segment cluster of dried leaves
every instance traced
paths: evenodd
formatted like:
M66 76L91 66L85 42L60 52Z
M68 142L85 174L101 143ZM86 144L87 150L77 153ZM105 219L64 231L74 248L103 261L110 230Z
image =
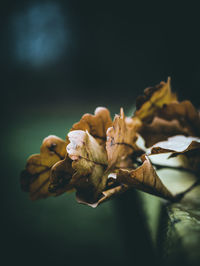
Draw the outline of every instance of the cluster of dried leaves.
M30 193L30 198L34 200L51 196L56 196L68 191L76 190L76 197L78 202L87 204L94 207L118 194L123 192L131 188L135 188L172 201L174 197L161 181L148 157L149 155L170 152L170 156L172 157L181 155L184 161L184 166L197 172L199 170L200 154L200 115L190 101L179 102L176 95L171 92L170 79L166 83L162 82L156 86L145 89L143 96L138 97L136 104L136 111L132 117L126 117L122 108L119 115L115 115L113 122L108 109L101 107L96 109L94 115L88 114L83 115L80 121L73 125L65 141L55 136L49 136L44 139L40 150L40 154L33 155L28 158L25 170L21 173L21 186L23 190ZM140 135L144 139L146 148L150 148L147 157L147 152L138 145L137 140Z

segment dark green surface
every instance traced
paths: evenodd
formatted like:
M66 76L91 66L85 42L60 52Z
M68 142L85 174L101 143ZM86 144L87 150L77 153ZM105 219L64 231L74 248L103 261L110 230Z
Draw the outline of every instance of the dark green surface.
M162 232L163 236L162 244L163 248L161 252L162 252L163 260L166 262L165 265L169 265L196 266L200 265L200 202L199 198L200 190L200 186L197 186L194 190L187 194L183 200L179 203L173 204L169 206L163 210L164 214L163 221L165 225Z
M52 197L45 200L41 200L34 202L30 201L27 193L21 192L19 181L19 175L25 164L27 158L30 154L39 152L39 148L44 137L50 134L54 134L64 138L68 130L74 122L78 121L83 112L93 112L94 105L80 107L78 104L73 107L66 106L58 108L56 105L49 107L41 107L34 108L28 107L25 109L17 110L13 117L11 116L4 131L3 154L3 174L2 178L3 196L2 237L3 248L2 253L7 265L13 265L13 263L19 263L22 265L78 265L82 264L86 265L126 265L130 264L139 265L145 264L145 259L152 261L152 254L146 234L141 215L140 205L136 204L137 200L137 195L133 193L129 193L119 199L108 202L95 209L79 204L75 201L74 193L66 194L56 198ZM119 108L113 109L117 113Z
M192 190L186 194L184 198L178 203L171 204L156 197L153 197L146 193L140 192L140 197L144 206L144 212L150 234L157 254L160 260L159 265L169 266L167 265L176 266L200 266L200 201L199 197L200 193L200 184ZM191 173L169 169L162 169L157 172L162 181L173 194L176 194L184 191L196 181L196 176ZM166 163L166 159L159 157L160 163ZM174 158L173 161L175 163Z

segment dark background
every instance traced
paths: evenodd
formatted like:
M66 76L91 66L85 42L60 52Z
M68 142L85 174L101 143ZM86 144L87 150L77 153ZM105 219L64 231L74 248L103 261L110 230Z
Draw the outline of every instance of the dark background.
M139 7L131 1L52 1L20 1L5 1L1 8L1 22L3 29L1 36L3 69L7 73L2 77L5 78L4 91L7 101L17 104L21 103L44 102L53 102L62 100L75 101L119 102L124 106L127 102L133 104L136 96L147 86L151 86L171 76L173 89L179 93L181 99L190 98L198 105L198 91L200 64L200 53L199 22L197 17L195 21L191 20L197 16L190 10L190 6L183 8L176 14L176 23L172 20L175 6L170 7L170 12L166 12L167 5L163 3L163 8L159 11L152 6L147 6L145 2ZM187 8L187 15L183 14Z
M185 16L183 22L171 23L171 13L163 14L163 10L155 14L153 7L141 6L141 20L137 19L138 10L133 2L112 1L28 1L2 1L1 10L1 106L2 110L1 131L3 141L1 147L2 176L1 181L2 208L1 229L2 256L8 265L19 263L23 265L65 265L69 264L80 265L141 265L154 262L153 252L140 207L137 203L137 194L130 193L121 198L105 204L94 210L76 203L73 194L31 203L26 193L20 192L19 175L25 164L27 157L32 153L37 153L44 137L50 134L55 134L64 138L73 123L79 120L83 113L93 112L96 106L107 106L111 111L112 117L122 105L127 113L133 108L137 95L142 93L145 87L154 85L171 76L173 90L177 92L180 99L189 99L199 107L200 55L199 21L191 22L192 14ZM147 19L142 18L148 14Z

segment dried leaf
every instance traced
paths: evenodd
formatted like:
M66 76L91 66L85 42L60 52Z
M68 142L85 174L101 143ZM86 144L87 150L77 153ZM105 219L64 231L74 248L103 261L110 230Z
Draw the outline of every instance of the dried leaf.
M169 121L176 119L179 123L182 128L182 133L184 133L188 135L189 136L200 136L200 115L198 111L195 108L190 101L182 101L184 102L176 103L172 103L164 105L159 111L157 115L162 118Z
M177 98L175 94L171 92L171 87L170 83L172 79L168 78L167 82L162 82L154 87L150 87L145 89L144 94L143 96L139 96L136 100L136 109L135 116L136 116L144 122L151 121L157 111L158 110L163 107L164 104L166 104L177 101Z
M50 174L51 167L57 162L65 157L66 149L66 142L56 136L50 135L44 139L42 145L40 149L40 154L36 154L29 157L27 161L26 168L21 175L21 184L22 190L27 191L25 192L30 192L30 199L34 200L47 197L53 195L48 190Z
M171 156L181 155L187 157L187 163L196 169L200 169L200 139L190 136L200 136L200 114L189 101L178 102L175 94L171 92L170 79L166 82L162 82L153 88L147 88L144 93L137 101L137 109L133 118L125 117L123 109L120 110L120 115L116 115L113 124L108 109L101 107L96 109L94 115L89 114L85 114L78 123L74 124L67 137L66 142L54 136L50 136L44 140L39 154L33 155L29 158L26 167L21 176L21 184L23 189L30 192L31 199L45 198L51 195L58 195L66 191L72 190L76 190L77 201L95 207L107 200L125 191L130 188L135 188L168 199L173 199L173 196L163 184L156 173L148 157L144 155L142 157L143 164L137 168L139 157L145 152L137 146L138 132L144 138L147 147L157 143L151 150L152 154L158 153L171 152ZM166 139L170 136L176 136L164 142L158 142ZM191 137L177 136L177 134L185 135Z
M143 155L145 156L142 156L143 164L139 167L137 169L131 170L123 169L119 169L117 172L117 181L126 185L143 191L166 199L173 199L173 196L164 185L161 181L147 156Z
M110 117L110 113L108 109L103 107L100 107L96 108L94 115L90 114L87 114L83 115L81 119L78 123L74 124L71 130L71 131L76 130L81 130L86 131L86 130L96 139L99 144L101 144L105 145L106 139L106 132L108 128L112 126L112 121Z
M75 172L73 168L72 167L72 161L67 155L64 160L61 160L56 163L51 169L50 176L49 189L48 187L49 192L53 193L60 194L64 192L70 191L74 189L73 185L71 184L71 180L73 175Z
M120 114L121 115L116 115L113 124L113 126L108 129L107 132L107 137L106 148L108 156L108 168L110 169L114 167L128 167L129 163L133 164L131 163L133 162L128 160L128 159L133 153L140 154L141 156L141 152L142 152L136 144L136 143L138 136L137 132L139 128L141 125L141 121L137 118L135 118L125 117L124 113L122 108L121 107Z
M79 122L75 123L70 131L80 130L87 131L94 137L99 144L105 147L106 137L106 132L108 128L112 125L112 121L110 117L110 113L108 109L103 107L98 107L95 111L94 115L90 114L84 114ZM68 191L72 188L74 180L75 179L71 180L74 174L74 170L72 167L72 161L66 153L66 158L62 161L58 162L52 169L49 188L49 191L58 193L59 190L64 190ZM68 145L70 142L68 136L67 135L66 141Z
M160 118L156 116L151 123L143 123L143 124L139 131L140 135L142 136L145 141L145 145L146 147L150 147L152 146L156 143L160 141L165 140L169 137L181 134L187 135L188 134L187 129L182 127L179 122L178 120L167 121L167 120Z
M89 202L93 202L97 200L98 197L106 186L107 178L107 174L104 173L107 166L107 155L104 148L99 144L95 138L90 135L86 130L86 132L81 130L71 131L68 135L70 143L67 146L67 150L68 154L72 161L72 168L74 169L75 173L72 178L71 182L82 197L86 198L85 200Z
M107 190L103 191L102 194L98 200L99 201L97 201L93 203L88 203L84 198L83 199L79 193L76 194L76 198L78 203L85 204L94 208L95 208L101 204L123 193L129 189L130 188L126 185L121 184L121 185L116 186Z
M200 136L200 114L195 108L190 101L178 102L176 97L171 91L169 79L167 83L162 82L157 88L145 89L145 95L140 97L137 103L137 111L135 112L135 116L141 119L143 123L139 130L139 132L145 141L145 145L149 147L156 143L160 141L165 140L169 137L179 134L189 136Z

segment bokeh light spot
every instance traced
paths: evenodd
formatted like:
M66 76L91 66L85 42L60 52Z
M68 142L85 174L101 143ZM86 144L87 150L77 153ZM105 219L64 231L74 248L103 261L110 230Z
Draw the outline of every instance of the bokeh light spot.
M16 43L16 53L17 59L23 63L29 64L36 67L55 62L63 53L66 49L68 41L67 39L68 35L67 29L65 27L65 19L58 4L57 3L49 2L35 5L28 8L22 13L16 15L13 20L14 24L14 32Z

